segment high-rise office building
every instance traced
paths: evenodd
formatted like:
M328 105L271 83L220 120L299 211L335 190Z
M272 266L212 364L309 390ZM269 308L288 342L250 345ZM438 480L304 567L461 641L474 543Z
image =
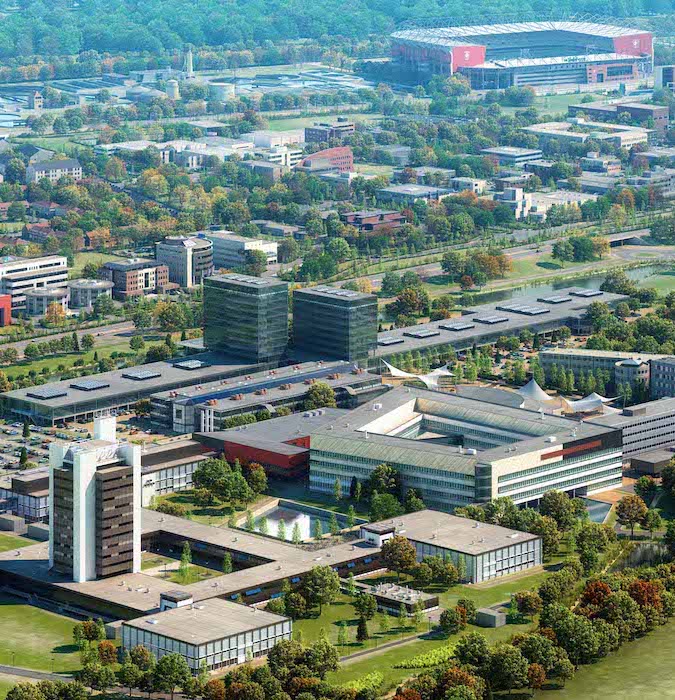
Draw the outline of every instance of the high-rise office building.
M210 350L221 351L241 357L251 362L277 362L285 351L288 341L288 286L286 282L271 278L261 278L238 274L225 274L209 277L204 282L204 344Z
M141 565L141 446L118 441L116 435L116 419L110 415L95 419L93 439L79 443L62 444L50 443L50 473L49 496L50 537L49 544L50 566L54 571L72 578L77 583L119 574L140 572Z
M311 288L295 290L293 296L293 344L295 348L322 356L354 361L365 360L377 345L377 300L374 295L327 286L319 286Z
M211 241L199 235L194 237L176 236L168 236L163 240L156 243L156 261L168 267L170 282L175 283L184 288L189 288L201 284L205 278L213 273L213 246Z

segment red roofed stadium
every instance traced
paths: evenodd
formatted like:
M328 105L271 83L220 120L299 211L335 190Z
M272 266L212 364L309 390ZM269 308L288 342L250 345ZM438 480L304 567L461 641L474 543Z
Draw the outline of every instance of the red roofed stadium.
M587 21L543 21L471 26L415 27L401 29L392 35L392 58L403 70L450 75L459 72L467 77L473 89L502 89L514 86L529 86L549 89L558 85L623 82L641 79L653 71L653 49L652 34L642 30Z

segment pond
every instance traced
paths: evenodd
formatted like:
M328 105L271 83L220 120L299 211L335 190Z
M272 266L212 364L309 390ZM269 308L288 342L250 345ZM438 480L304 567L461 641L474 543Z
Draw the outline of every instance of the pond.
M266 534L270 536L280 538L279 535L285 535L284 540L292 541L294 531L299 531L301 540L309 540L313 538L317 521L321 524L322 534L330 531L329 524L331 516L331 511L302 505L291 501L280 500L278 505L257 515L255 531L260 532L261 528L265 529L264 522L266 521L267 530ZM337 513L336 518L341 529L347 527L347 516ZM367 521L356 517L355 522L359 524Z
M578 287L586 289L598 289L606 277L606 273L600 273L572 279L563 280L547 283L525 285L521 287L502 290L480 294L480 304L503 301L522 296L524 290L536 289L537 294L546 295L551 294L561 289L572 287ZM639 282L649 276L661 274L666 270L673 267L672 265L652 264L626 270L625 272L629 279Z
M583 498L589 517L591 522L603 524L611 509L611 504L605 502L594 500L590 498Z

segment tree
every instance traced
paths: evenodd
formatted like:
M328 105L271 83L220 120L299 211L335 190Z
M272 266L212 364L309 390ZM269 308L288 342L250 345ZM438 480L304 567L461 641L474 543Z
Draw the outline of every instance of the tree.
M360 591L356 596L352 604L357 613L358 616L370 621L374 617L377 611L377 601L374 596Z
M142 645L137 645L131 649L130 654L132 663L138 667L142 671L149 671L153 669L156 662L155 658L151 651Z
M138 335L134 335L130 340L130 349L135 351L139 351L145 349L145 342L142 336Z
M180 562L179 569L179 575L182 579L186 579L189 575L190 568L192 560L191 555L191 551L190 546L188 541L186 540L183 545Z
M422 499L418 496L417 491L413 488L409 488L406 493L405 497L404 506L407 513L417 512L425 509L425 505Z
M333 489L333 493L335 501L338 502L342 499L342 486L340 478L336 477L334 482Z
M569 240L565 239L553 244L552 251L552 257L560 261L564 265L565 262L570 262L574 260L574 249Z
M540 612L542 608L542 601L537 592L525 590L515 593L513 597L518 612L525 617L532 617Z
M637 479L634 485L634 489L636 494L645 501L646 504L651 503L658 490L658 486L655 479L647 475L643 475Z
M493 690L505 690L510 691L515 688L520 688L528 686L528 663L518 648L508 644L497 644L491 654L489 667L487 673L487 678Z
M457 610L451 608L443 610L439 618L439 626L445 635L455 634L461 630L461 620L460 615Z
M348 643L348 632L345 621L341 620L338 626L338 630L337 641L338 646L343 647Z
M325 382L317 381L311 385L307 393L303 406L304 411L325 407L333 408L337 407L334 390Z
M82 349L86 352L90 351L94 348L95 341L94 337L90 334L84 334L81 339L81 343Z
M19 462L22 468L27 464L28 460L28 456L26 447L25 446L21 448Z
M117 648L112 642L106 639L99 642L97 649L98 656L101 664L106 665L111 665L117 663Z
M657 510L653 509L649 509L645 515L644 520L642 524L644 528L648 530L650 534L650 539L653 535L654 531L660 530L662 528L663 522L662 518Z
M233 569L232 558L230 552L225 552L223 557L223 561L222 570L223 574L227 574L232 573Z
M45 321L53 325L61 325L65 321L66 315L65 310L61 304L55 301L48 305L45 315Z
M297 545L301 543L302 539L301 531L298 522L295 522L293 527L291 539L292 543Z
M384 463L379 465L371 472L368 483L371 493L376 492L379 494L393 494L397 499L401 496L402 482L400 472L390 465Z
M245 477L246 481L253 492L256 496L262 494L267 490L268 484L267 476L263 466L257 463L250 463L247 469Z
M320 639L309 646L304 655L304 662L311 670L315 674L321 679L325 678L326 674L338 669L339 654L333 645L327 639Z
M267 268L267 254L262 250L254 250L247 250L245 254L245 268L246 274L257 277L261 277Z
M639 496L632 494L628 494L621 499L617 504L616 509L617 520L623 525L629 525L631 532L631 538L633 537L635 525L644 520L648 510L646 504Z
M317 541L320 541L323 537L323 530L321 520L317 518L314 522L312 533L313 538Z
M152 404L150 400L146 398L147 399L140 399L133 404L133 409L135 413L138 417L146 417L150 415L152 408Z
M576 521L576 514L571 500L567 494L560 491L552 490L543 494L540 503L539 510L542 515L553 517L561 531L566 531L570 529Z
M22 437L25 438L29 438L31 434L30 424L28 420L29 419L25 419L23 423Z
M382 494L377 493L373 493L371 499L369 516L372 522L376 522L400 516L404 513L404 508L395 496L386 493Z
M153 679L157 689L163 692L169 692L173 700L176 688L184 688L189 682L192 676L190 669L184 657L178 653L172 653L161 657L156 664L153 675Z
M397 573L398 578L400 581L400 574L412 570L416 563L416 551L414 545L406 538L400 535L396 535L385 542L384 542L381 548L381 557L384 564L391 570Z
M358 621L356 637L357 641L363 642L369 639L369 634L367 622L365 618L360 617Z
M128 688L129 692L128 694L131 695L133 689L138 687L142 676L142 672L131 660L130 656L126 655L127 657L118 672L118 677L120 684Z
M306 600L312 605L319 605L319 614L321 614L323 605L332 603L338 595L340 591L340 583L338 575L330 566L315 566L305 576L303 580L303 587Z
M479 668L486 668L489 664L491 656L491 650L486 638L480 632L469 632L458 639L455 645L454 656L460 664L470 665Z
M329 519L329 531L332 536L335 536L339 534L341 529L339 524L335 513L331 512Z
M546 681L546 670L539 664L533 663L528 666L527 672L528 686L534 690L540 690Z

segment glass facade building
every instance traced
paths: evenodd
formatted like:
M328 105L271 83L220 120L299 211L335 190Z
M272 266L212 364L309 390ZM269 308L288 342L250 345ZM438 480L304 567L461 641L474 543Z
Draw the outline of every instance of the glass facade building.
M244 358L252 362L277 362L285 351L288 341L288 283L273 279L252 277L238 274L225 274L204 279L204 344L210 350L223 352Z
M325 286L295 290L293 296L293 344L295 348L325 357L337 358L355 362L367 360L377 347L377 300L374 295Z

